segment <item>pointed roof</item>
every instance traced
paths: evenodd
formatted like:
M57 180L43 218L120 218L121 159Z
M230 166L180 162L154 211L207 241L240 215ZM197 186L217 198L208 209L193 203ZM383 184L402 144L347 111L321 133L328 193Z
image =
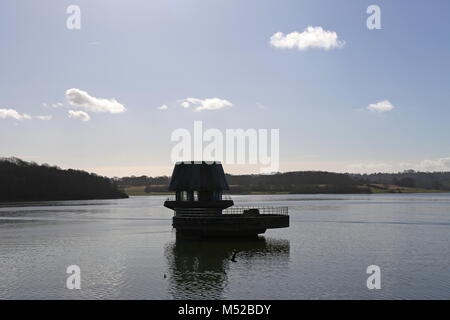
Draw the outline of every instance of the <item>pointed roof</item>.
M227 183L222 165L220 162L188 161L186 162L179 162L175 165L169 187L169 191L216 191L229 190L229 187Z

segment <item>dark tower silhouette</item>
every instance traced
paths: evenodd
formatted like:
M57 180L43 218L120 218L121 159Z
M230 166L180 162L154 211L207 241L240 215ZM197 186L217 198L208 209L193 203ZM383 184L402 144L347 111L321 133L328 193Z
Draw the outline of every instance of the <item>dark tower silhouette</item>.
M214 237L247 236L255 236L264 232L269 228L281 228L289 226L289 217L287 213L287 207L273 208L240 208L236 207L230 208L234 203L229 196L225 196L221 193L229 189L222 166L219 162L179 162L175 166L170 183L169 190L175 192L175 197L168 198L163 205L175 211L172 224L179 235ZM226 208L227 214L222 213Z
M175 191L175 198L167 200L164 205L169 208L175 210L175 215L190 214L221 214L223 209L226 209L234 204L230 198L226 199L221 192L229 190L222 165L218 162L214 162L210 164L205 162L180 162L175 165L169 187L169 191Z

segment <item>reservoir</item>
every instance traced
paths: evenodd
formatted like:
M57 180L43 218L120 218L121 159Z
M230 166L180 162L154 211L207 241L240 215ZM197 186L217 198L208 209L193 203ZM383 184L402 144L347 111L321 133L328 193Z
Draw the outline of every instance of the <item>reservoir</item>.
M178 239L171 225L172 211L163 207L166 196L146 196L115 200L68 201L0 204L0 299L450 299L450 193L429 194L325 195L247 195L231 196L237 206L281 206L289 208L290 228L272 229L255 239ZM81 290L66 289L67 268L71 265L78 265L81 271ZM381 290L368 290L366 268L375 264L381 268Z

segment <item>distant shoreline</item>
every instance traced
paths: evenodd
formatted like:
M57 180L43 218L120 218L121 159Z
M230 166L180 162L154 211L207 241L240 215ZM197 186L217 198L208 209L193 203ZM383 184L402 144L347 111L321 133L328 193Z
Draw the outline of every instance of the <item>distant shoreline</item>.
M321 192L311 193L305 193L283 192L262 192L254 191L256 192L235 193L231 193L231 195L305 195L322 194L349 195L354 194L358 195L385 194L408 194L431 193L450 193L450 191L444 190L421 189L417 188L409 188L410 190L391 191L389 190L379 190L374 192L366 193L325 193ZM153 192L135 191L137 190L128 191L125 187L124 192L129 196L168 196L173 195L173 192Z
M0 158L0 203L13 202L82 200L118 199L133 196L146 196L153 195L164 196L174 194L169 191L170 177L166 176L157 177L135 176L112 179L83 171L70 169L64 170L56 166L41 165L16 158ZM363 174L348 174L320 171L297 171L267 175L226 175L229 187L228 193L236 195L313 194L349 194L446 193L450 192L450 172L417 172L408 170L400 173L394 174L379 173L367 175Z
M0 208L15 207L19 207L27 205L32 206L44 206L48 203L52 203L48 206L59 205L55 203L73 201L89 201L112 200L128 199L131 197L159 196L166 196L173 195L173 193L165 192L151 192L153 193L137 194L131 194L126 198L107 198L87 199L45 200L38 200L14 201L8 202L4 201L0 201ZM249 193L229 194L232 196L240 196L263 195L330 195L362 195L360 196L369 195L375 195L382 194L386 195L411 194L441 194L450 193L450 191L446 191L438 190L436 191L430 190L424 191L397 193L388 192L366 193L314 193L304 194L296 193L267 193L259 192Z
M346 174L318 171L297 171L267 175L226 175L229 187L228 193L235 194L360 194L393 193L439 193L450 192L450 172L419 172L408 170L394 174L379 173L375 174ZM138 176L119 178L115 180L119 188L129 195L135 196L144 195L165 195L169 194L170 177L166 176L156 177Z

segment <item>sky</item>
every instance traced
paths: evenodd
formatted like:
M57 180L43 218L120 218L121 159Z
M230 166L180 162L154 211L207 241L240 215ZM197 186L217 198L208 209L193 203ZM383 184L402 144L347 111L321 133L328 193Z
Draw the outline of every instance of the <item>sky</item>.
M31 1L1 0L0 5L0 156L21 158L28 161L81 169L107 176L150 175L169 175L173 167L171 151L176 143L170 136L178 127L193 131L194 121L202 121L204 128L231 129L279 129L280 171L319 170L342 172L395 172L410 169L426 171L450 170L450 58L450 3L446 0L417 1L395 0L333 0L289 1L185 0L119 1L111 0ZM381 13L381 29L369 29L367 7L377 4ZM228 173L258 173L258 165L224 163ZM80 28L70 29L67 24L74 11L66 11L72 4L80 8Z

